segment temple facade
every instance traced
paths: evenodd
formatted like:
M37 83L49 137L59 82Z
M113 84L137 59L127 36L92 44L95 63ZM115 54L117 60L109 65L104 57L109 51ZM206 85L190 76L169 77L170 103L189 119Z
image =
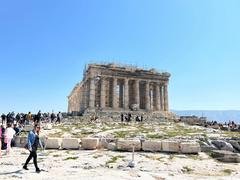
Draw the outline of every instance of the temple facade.
M149 112L156 111L167 112L169 111L168 90L168 86L170 74L166 72L158 72L153 69L147 70L131 66L127 67L114 64L89 64L84 71L83 80L78 84L74 88L68 97L68 113L77 112L82 113L86 112L107 111L144 111Z

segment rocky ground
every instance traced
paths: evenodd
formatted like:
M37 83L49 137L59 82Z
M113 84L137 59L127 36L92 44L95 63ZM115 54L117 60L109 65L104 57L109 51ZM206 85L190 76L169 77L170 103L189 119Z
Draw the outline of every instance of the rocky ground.
M60 125L50 125L43 124L42 136L61 138L71 137L80 139L86 137L125 139L132 138L144 140L189 140L198 142L205 152L201 152L197 155L185 154L178 153L174 154L159 152L154 153L141 151L135 153L135 167L131 169L128 165L132 158L132 153L128 152L110 151L105 149L91 150L51 150L39 151L39 166L44 170L39 174L36 173L32 163L29 167L29 171L22 170L22 166L29 153L24 148L13 148L13 153L7 157L3 151L3 155L0 161L0 179L90 179L179 179L240 179L240 163L225 163L217 160L227 159L232 161L236 159L240 160L238 148L240 134L235 132L228 132L197 126L191 126L181 123L176 123L172 121L160 120L149 120L142 123L131 122L131 123L120 123L117 118L104 118L93 122L82 118L76 119L67 119ZM222 151L214 154L215 158L213 158L213 150L226 150L227 152ZM27 136L24 133L20 136ZM230 155L227 153L235 153Z
M164 153L151 153L139 152L135 153L135 168L127 167L132 158L132 153L124 152L117 152L101 150L85 151L87 150L51 150L39 151L38 156L39 162L39 166L43 171L39 174L36 173L32 162L29 166L29 171L23 170L22 166L28 155L28 153L25 149L19 148L13 148L13 151L11 155L7 156L3 154L0 163L1 166L0 171L0 179L40 179L44 180L57 179L105 179L103 180L112 179L159 179L228 179L240 179L240 164L230 163L232 164L222 163L212 159L207 153L199 153L199 155L166 154Z

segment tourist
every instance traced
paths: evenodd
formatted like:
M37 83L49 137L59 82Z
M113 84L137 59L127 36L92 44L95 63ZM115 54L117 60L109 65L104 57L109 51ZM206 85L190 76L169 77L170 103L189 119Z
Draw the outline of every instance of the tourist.
M128 122L128 114L126 114L125 119L126 122Z
M125 121L124 120L124 115L125 114L121 113L121 122Z
M6 120L6 115L4 113L1 115L2 123L3 124L4 124Z
M36 118L38 124L41 120L42 116L41 110L39 110L39 113L38 111Z
M56 117L57 116L53 113L55 112L52 112L51 117L51 123L53 123Z
M20 122L21 117L19 113L16 115L16 119L17 123Z
M57 115L57 119L56 123L59 122L59 125L62 119L62 117L63 117L61 112L60 111ZM96 121L96 118L95 119Z
M12 123L11 122L11 113L9 112L6 117L7 123L8 124Z
M23 169L28 170L28 167L27 166L31 159L33 158L34 165L37 173L40 173L40 170L37 164L37 149L39 144L43 150L43 148L42 144L39 138L40 129L40 125L39 124L35 124L33 130L29 132L28 137L28 142L27 147L30 153L23 167Z
M131 113L128 113L128 122L131 122L131 117L132 117Z
M2 147L1 148L2 150L5 149L5 145L4 140L5 140L4 136L5 132L5 125L1 125L1 130L2 136L1 141Z
M15 136L15 131L12 127L12 124L7 124L7 127L5 131L5 135L4 139L5 137L5 142L7 145L7 154L10 154L11 150L11 144L14 134Z
M0 159L2 156L1 152L2 144L2 125L0 128Z
M31 112L29 112L26 117L27 122L26 120L28 126L30 123L31 120L32 122L32 116Z
M140 122L141 121L139 116L136 116L135 120L136 122Z
M20 134L21 130L17 125L18 124L14 124L14 127L13 128L16 134L14 135L18 136Z

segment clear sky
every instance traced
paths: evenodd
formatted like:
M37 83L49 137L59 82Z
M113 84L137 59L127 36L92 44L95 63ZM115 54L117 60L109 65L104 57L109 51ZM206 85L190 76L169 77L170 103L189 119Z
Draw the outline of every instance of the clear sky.
M172 73L169 89L170 108L178 110L199 109L211 110L240 109L240 11L240 0L145 0L123 0L119 1L107 0L43 0L39 1L15 0L0 1L0 112L19 111L25 112L30 111L35 112L39 110L46 111L67 111L67 97L75 84L81 80L85 64L93 62L112 62L136 65L147 68L154 68Z

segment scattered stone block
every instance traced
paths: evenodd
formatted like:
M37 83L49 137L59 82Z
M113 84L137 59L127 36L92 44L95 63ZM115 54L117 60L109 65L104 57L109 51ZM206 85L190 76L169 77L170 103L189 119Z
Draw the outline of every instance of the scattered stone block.
M162 143L161 141L157 141L147 140L148 141L143 141L142 144L142 149L143 151L158 152L162 150Z
M109 143L107 149L112 151L116 151L117 149L117 147L115 143Z
M62 143L62 139L60 138L47 138L45 144L45 148L48 149L59 149L60 148Z
M203 144L200 145L201 151L202 152L209 152L213 150L219 150L212 144L210 144L210 145L204 142L200 142Z
M134 147L135 151L140 151L141 149L141 144L140 140L136 140L138 139L134 140L134 139L132 140L118 139L117 142L117 150L122 151L130 151L130 153L133 149L133 145L135 148Z
M102 138L99 140L98 149L107 149L108 148L108 144L110 144L106 141L108 140L104 138Z
M234 150L233 146L229 143L222 140L214 140L210 142L215 145L219 150L224 150L233 152Z
M216 159L222 162L235 163L240 163L240 155L238 153L234 153L229 151L219 150L214 150L213 152L212 150L211 156Z
M173 141L165 140L167 141L162 141L162 151L167 152L172 152L176 153L180 151L180 143L177 141Z
M97 138L83 138L82 140L81 138L82 144L82 148L88 150L93 150L97 149L97 148L99 145L99 139Z
M181 153L192 154L197 154L201 151L200 144L196 142L182 142L181 141L180 146Z
M14 137L14 141L15 145L14 143L15 147L23 147L20 142L20 136L16 136Z
M53 126L52 128L52 124L49 123L44 126L44 130L52 130Z
M80 145L79 144L79 139L75 138L63 138L62 141L62 148L65 149L79 149Z
M24 147L27 143L28 138L26 137L20 137L20 143L21 147Z
M240 144L237 142L239 141L231 140L229 142L233 147L234 148L238 151L240 152Z

